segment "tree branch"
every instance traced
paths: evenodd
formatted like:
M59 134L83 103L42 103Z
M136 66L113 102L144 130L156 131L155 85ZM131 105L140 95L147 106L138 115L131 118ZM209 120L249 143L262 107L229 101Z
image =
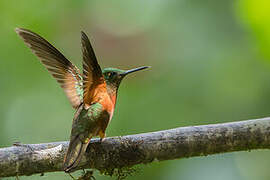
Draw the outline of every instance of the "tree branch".
M157 161L199 156L203 156L220 153L258 149L270 149L270 118L252 120L236 122L219 124L198 126L184 127L168 130L127 136L106 138L101 144L98 139L93 139L88 148L87 152L79 165L78 169L87 168L99 169L102 172L111 172L116 168L130 167L137 164L145 164L153 161ZM6 177L20 175L30 175L38 173L52 172L57 171L62 171L62 165L64 156L68 146L68 142L53 142L55 143L35 144L15 146L0 149L0 177Z

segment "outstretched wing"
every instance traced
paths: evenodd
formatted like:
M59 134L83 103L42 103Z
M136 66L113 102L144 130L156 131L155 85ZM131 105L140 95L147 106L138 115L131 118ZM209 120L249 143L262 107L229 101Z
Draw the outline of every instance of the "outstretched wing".
M105 80L103 76L102 71L98 63L92 47L89 40L87 36L84 32L81 32L82 53L83 55L83 92L84 90L83 98L83 102L89 105L94 102L93 101L94 96L105 88L106 88Z
M42 63L52 75L60 84L64 90L73 108L77 108L81 104L83 95L82 83L82 79L79 72L78 68L72 64L69 60L47 41L43 38L37 34L28 30L20 28L16 28L17 34L23 39L26 44L39 59Z

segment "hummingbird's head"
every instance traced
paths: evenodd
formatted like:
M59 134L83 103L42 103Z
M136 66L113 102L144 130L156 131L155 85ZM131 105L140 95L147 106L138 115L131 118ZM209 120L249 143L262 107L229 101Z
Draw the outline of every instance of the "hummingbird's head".
M136 68L129 70L124 70L113 68L107 68L103 69L103 75L106 81L106 84L117 89L119 86L123 78L128 74L148 68L150 67L148 66L144 66L142 67Z

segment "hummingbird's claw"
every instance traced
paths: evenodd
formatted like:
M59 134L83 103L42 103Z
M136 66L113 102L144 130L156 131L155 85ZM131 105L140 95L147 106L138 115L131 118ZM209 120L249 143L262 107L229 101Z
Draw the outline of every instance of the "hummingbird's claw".
M101 131L99 131L100 141L100 143L103 142L103 141L106 136L105 132Z
M100 138L99 142L102 143L104 140L104 138Z

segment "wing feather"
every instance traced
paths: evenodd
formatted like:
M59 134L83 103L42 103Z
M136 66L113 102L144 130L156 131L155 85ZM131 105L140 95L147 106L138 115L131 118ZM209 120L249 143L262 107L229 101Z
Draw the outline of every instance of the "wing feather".
M26 44L32 51L40 60L50 73L58 82L63 89L67 96L73 108L77 108L81 104L82 100L83 93L82 84L82 79L79 72L79 69L75 66L62 54L53 46L47 41L43 38L37 34L29 30L20 28L15 28L17 33L23 40Z
M105 80L103 76L102 71L98 63L93 49L87 36L84 32L81 32L82 53L83 55L83 87L84 91L83 98L84 103L89 105L93 103L95 94L96 94L100 93L97 91L101 91L104 90L104 86L106 89L106 85ZM103 86L98 86L101 85Z

